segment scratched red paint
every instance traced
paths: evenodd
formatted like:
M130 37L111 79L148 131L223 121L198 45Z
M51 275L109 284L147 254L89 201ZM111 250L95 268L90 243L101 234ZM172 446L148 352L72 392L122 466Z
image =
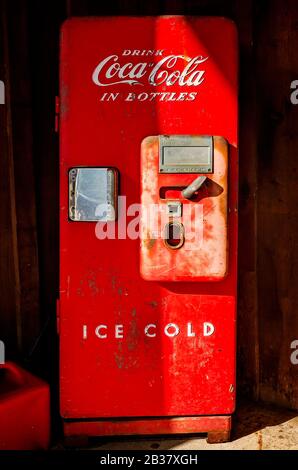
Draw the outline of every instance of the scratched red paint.
M237 37L234 25L228 20L221 18L177 17L116 18L79 18L68 21L63 26L61 40L61 69L60 164L60 389L62 417L75 419L127 417L226 415L233 413L235 402L235 338L237 263ZM127 196L127 205L140 201L140 161L141 143L145 137L171 134L223 136L229 144L228 169L228 239L229 252L226 278L218 282L208 282L208 272L204 283L179 273L179 281L145 281L140 274L140 240L98 240L95 236L95 222L69 222L68 217L68 169L75 166L113 166L119 169L121 194ZM145 77L142 85L121 83L110 86L97 86L92 79L93 70L107 56L116 55L120 64L147 62L156 63L165 55L208 56L204 63L205 77L201 85L152 85ZM198 93L195 100L168 101L164 100L125 101L130 92L137 94L155 92ZM163 50L163 56L123 55L123 50ZM179 334L172 338L164 335L164 328L171 322L179 326ZM206 240L213 240L214 222L207 218L205 228ZM107 338L101 339L95 335L95 328L101 324L106 325ZM156 324L156 337L147 337L143 331L148 324ZM215 332L209 336L203 336L203 325L207 322L214 324ZM115 101L100 101L105 92L120 93ZM115 338L115 324L123 324L124 338ZM164 186L171 186L173 175L164 175ZM211 198L205 197L199 203L212 208ZM183 175L184 183L191 182L194 175ZM189 322L196 336L186 335ZM185 64L178 60L175 69L182 71ZM83 324L88 328L87 339L82 334ZM159 249L156 242L152 249Z

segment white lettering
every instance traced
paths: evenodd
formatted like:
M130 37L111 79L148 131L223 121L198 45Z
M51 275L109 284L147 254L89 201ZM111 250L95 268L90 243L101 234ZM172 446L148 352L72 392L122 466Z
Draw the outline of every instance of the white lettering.
M132 62L120 63L119 56L114 54L103 59L95 68L92 75L92 81L98 86L109 86L119 84L143 85L147 82L153 86L163 85L172 86L176 84L180 86L198 86L202 84L205 78L205 70L201 70L200 65L207 61L208 57L198 56L191 58L181 55L169 55L162 58L155 64L147 62L141 62L134 64ZM161 56L164 51L156 51L124 50L122 56L135 56L152 55ZM147 80L140 81L147 75Z
M117 324L119 325L115 325L115 338L123 338L123 325Z
M208 322L204 322L203 327L203 335L206 336L210 336L214 333L215 329L213 324Z
M174 338L180 334L180 327L175 323L169 323L161 327L161 330L164 335L170 338ZM105 324L100 324L95 329L95 336L100 339L106 339L110 337L109 332L110 327ZM148 323L144 328L144 335L150 338L155 338L157 335L157 325L154 323ZM202 332L204 337L212 336L215 331L215 328L213 324L209 322L204 322L202 326ZM114 332L114 338L121 339L125 337L125 325L121 324L116 324L113 326ZM191 338L197 336L195 329L192 322L188 322L183 329L186 338ZM291 357L292 363L298 363L298 339L291 344L292 349L296 348ZM82 338L85 340L89 339L90 335L88 333L88 327L85 323L82 327Z
M187 336L190 337L195 337L196 335L192 328L192 323L187 323Z
M99 77L104 67L111 61L115 62L119 59L117 55L112 55L107 57L98 64L94 71L92 75L92 80L96 85L101 86L108 86L122 83L135 84L139 84L141 85L142 83L132 79L133 80L122 80L114 82L108 83L104 83L100 82ZM110 65L108 69L106 70L105 74L105 78L111 78L112 71L114 66ZM120 71L120 65L121 64L117 63L115 64L119 71Z
M87 339L87 325L83 325L83 339Z
M150 324L146 325L146 326L144 330L145 335L149 337L156 337L156 333L155 332L151 334L149 330L154 328L155 329L156 329L156 325L154 324Z
M107 328L107 326L105 325L100 325L96 327L95 332L96 336L101 339L103 339L107 338L107 334L105 333L106 334L102 334L101 335L100 330L106 330Z
M179 327L175 324L173 323L169 323L169 324L165 326L164 331L165 335L169 337L174 337L178 335L180 330L179 331ZM168 330L173 330L172 332Z

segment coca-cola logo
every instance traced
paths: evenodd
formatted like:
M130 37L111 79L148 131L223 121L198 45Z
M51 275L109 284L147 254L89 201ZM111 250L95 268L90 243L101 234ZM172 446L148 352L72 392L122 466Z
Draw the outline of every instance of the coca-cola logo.
M92 75L92 80L96 85L105 87L109 86L122 84L137 85L144 85L161 86L159 85L171 86L176 85L181 86L198 86L202 84L205 78L205 70L202 66L209 58L201 56L189 57L181 55L166 55L154 61L146 61L142 60L136 63L126 57L129 55L135 56L134 51L123 51L122 57L116 54L109 55L99 62L95 68ZM156 55L160 56L162 51L156 51ZM155 51L148 51L149 53Z

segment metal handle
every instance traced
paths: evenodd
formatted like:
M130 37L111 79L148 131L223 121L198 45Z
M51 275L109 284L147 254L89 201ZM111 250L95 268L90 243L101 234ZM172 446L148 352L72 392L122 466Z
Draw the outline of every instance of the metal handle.
M205 181L206 180L206 176L199 176L182 191L182 195L184 198L191 199L196 191L200 188Z

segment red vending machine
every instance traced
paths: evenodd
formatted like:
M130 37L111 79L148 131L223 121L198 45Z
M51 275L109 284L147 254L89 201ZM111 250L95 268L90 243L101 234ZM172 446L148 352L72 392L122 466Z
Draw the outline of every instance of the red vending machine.
M238 175L237 124L237 31L229 19L213 17L161 16L157 17L102 17L70 19L63 24L61 35L60 81L60 292L58 315L58 326L60 337L60 383L61 411L66 436L190 433L208 433L209 442L228 440L235 403L235 374L237 255L237 197Z

